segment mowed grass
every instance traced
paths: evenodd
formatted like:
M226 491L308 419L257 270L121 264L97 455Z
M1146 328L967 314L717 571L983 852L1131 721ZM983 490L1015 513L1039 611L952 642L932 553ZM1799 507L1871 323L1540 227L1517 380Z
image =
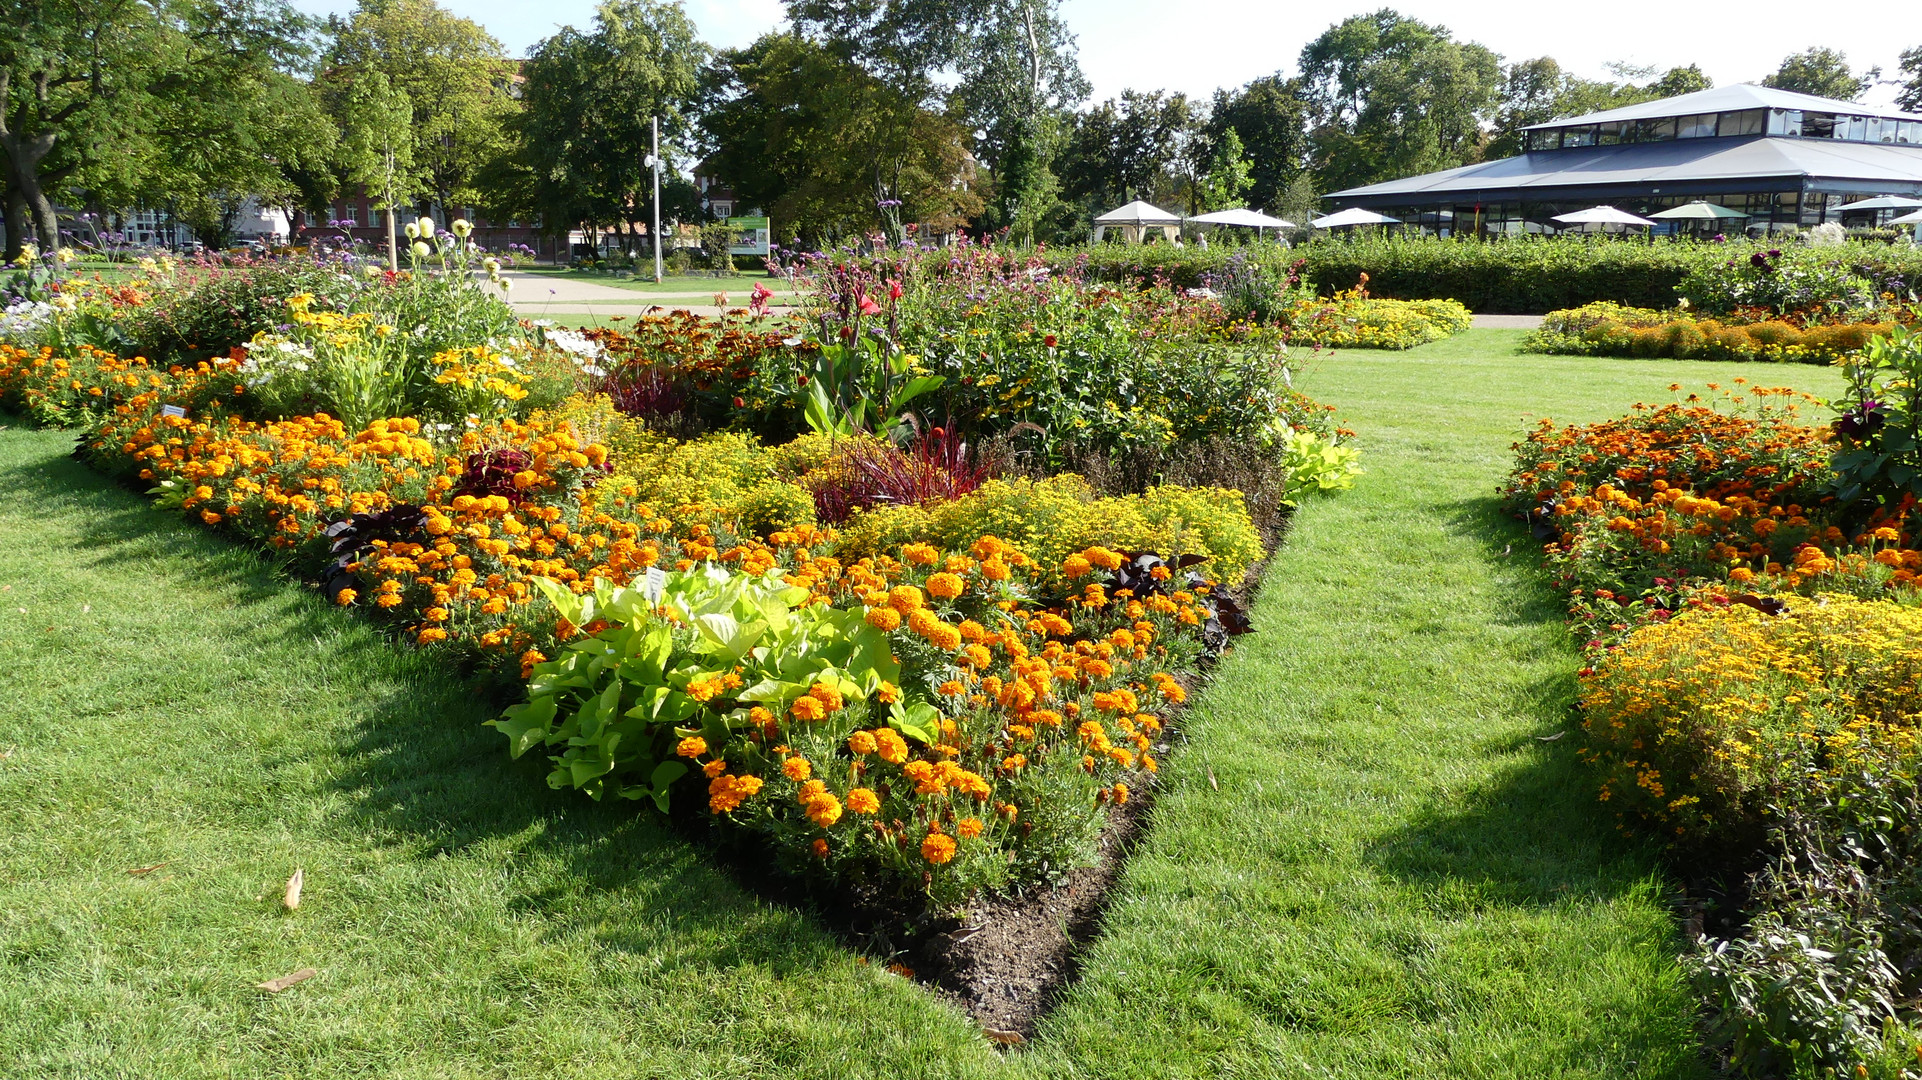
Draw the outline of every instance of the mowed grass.
M0 437L0 1077L1385 1077L1694 1076L1691 997L1675 972L1679 942L1653 852L1617 837L1565 740L1576 661L1524 530L1502 517L1492 496L1525 415L1592 420L1668 396L1666 384L1747 377L1831 393L1838 382L1824 369L1515 356L1516 332L1478 331L1402 355L1353 351L1314 363L1301 383L1365 434L1367 473L1355 491L1305 508L1268 574L1256 621L1186 718L1152 825L1076 982L1029 1048L1003 1056L949 1005L844 951L811 916L752 896L702 851L623 805L602 806L545 788L538 763L511 763L462 680L391 644L234 546L158 513L65 457L70 435L7 429ZM311 965L319 976L275 996L252 984ZM307 875L303 906L285 913L278 895L296 866Z

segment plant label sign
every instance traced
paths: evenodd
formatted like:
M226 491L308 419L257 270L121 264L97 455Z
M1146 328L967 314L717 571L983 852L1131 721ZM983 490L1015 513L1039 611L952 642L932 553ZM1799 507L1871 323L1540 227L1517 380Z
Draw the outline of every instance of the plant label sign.
M177 405L164 405L161 410L161 415L165 417L178 418L185 418L187 413L185 408Z
M658 604L664 592L667 579L665 572L658 567L649 567L646 572L643 587L644 594L650 602Z

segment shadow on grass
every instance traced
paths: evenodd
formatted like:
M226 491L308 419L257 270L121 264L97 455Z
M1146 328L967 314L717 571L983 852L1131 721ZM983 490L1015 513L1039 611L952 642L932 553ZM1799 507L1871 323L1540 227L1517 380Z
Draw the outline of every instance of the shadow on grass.
M1473 918L1505 910L1541 910L1568 903L1603 906L1651 888L1661 862L1652 846L1619 833L1615 816L1597 799L1594 773L1578 759L1576 652L1556 641L1530 636L1509 639L1508 649L1534 651L1547 646L1567 656L1540 676L1517 679L1501 694L1504 711L1531 721L1529 732L1510 738L1474 742L1470 751L1489 758L1494 779L1470 791L1439 793L1399 827L1371 838L1364 846L1364 859L1377 871L1419 889L1432 910L1450 917ZM1448 516L1451 529L1479 548L1480 559L1503 568L1499 579L1509 602L1495 606L1491 618L1503 626L1561 632L1567 609L1540 568L1541 543L1492 496L1461 501ZM1686 994L1678 994L1674 1009L1635 1009L1620 1015L1611 1031L1562 1048L1571 1066L1585 1060L1640 1060L1653 1066L1645 1075L1694 1076L1700 1073ZM1644 944L1657 966L1682 948L1678 928L1660 928L1671 940Z
M134 491L66 456L30 456L0 464L0 503L32 508L59 507L82 524L75 548L89 552L88 567L152 566L154 592L217 592L236 647L313 654L342 677L315 693L351 696L353 721L341 727L333 748L342 765L324 770L329 784L348 795L346 818L329 826L370 846L400 846L418 860L465 856L483 861L521 856L555 860L563 870L546 874L506 901L507 908L546 920L591 926L597 943L620 951L651 951L663 937L675 940L677 958L722 966L749 962L780 975L818 967L839 953L832 936L795 910L757 902L715 859L639 806L620 799L600 805L575 792L547 788L545 759L509 760L503 736L481 725L507 703L475 691L476 677L388 639L363 616L335 609L262 554L153 509Z

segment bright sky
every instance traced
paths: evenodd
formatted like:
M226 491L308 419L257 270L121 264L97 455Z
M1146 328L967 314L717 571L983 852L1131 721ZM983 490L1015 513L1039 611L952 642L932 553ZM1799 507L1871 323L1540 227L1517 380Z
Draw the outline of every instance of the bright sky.
M1719 85L1758 80L1773 71L1784 55L1818 45L1841 50L1856 69L1879 64L1892 77L1900 51L1922 45L1922 4L1909 0L1865 0L1832 8L1787 0L1749 0L1735 5L1648 0L1618 0L1602 5L1535 0L1526 3L1465 0L1379 0L1303 7L1271 0L1216 0L1188 7L1147 0L1063 0L1067 22L1079 38L1081 63L1099 100L1128 89L1181 91L1201 97L1283 69L1292 75L1300 48L1336 20L1389 5L1407 16L1445 25L1460 39L1479 41L1511 61L1551 55L1576 74L1601 78L1611 60L1666 68L1695 62ZM445 6L485 26L517 56L564 23L584 28L591 23L596 0L440 0ZM705 40L721 48L743 45L780 23L784 9L779 0L686 0L687 9ZM304 10L321 13L351 11L352 0L295 0ZM1877 86L1865 99L1887 104L1894 90Z

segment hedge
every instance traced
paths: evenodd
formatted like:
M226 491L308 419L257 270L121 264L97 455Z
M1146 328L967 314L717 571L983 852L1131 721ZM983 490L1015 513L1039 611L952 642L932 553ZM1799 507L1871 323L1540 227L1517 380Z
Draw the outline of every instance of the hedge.
M1653 243L1589 236L1533 237L1486 241L1379 235L1320 239L1289 249L1271 241L1241 246L1108 245L1052 249L1044 254L1053 265L1082 265L1090 278L1119 282L1146 282L1160 277L1181 288L1200 287L1239 250L1279 275L1296 259L1306 260L1305 275L1326 295L1353 287L1366 272L1370 295L1398 299L1455 299L1477 313L1540 314L1604 300L1635 307L1666 308L1676 302L1676 287L1691 269L1768 250L1768 244L1745 240L1722 243L1659 240ZM1893 245L1855 243L1825 250L1898 293L1922 294L1922 249Z

